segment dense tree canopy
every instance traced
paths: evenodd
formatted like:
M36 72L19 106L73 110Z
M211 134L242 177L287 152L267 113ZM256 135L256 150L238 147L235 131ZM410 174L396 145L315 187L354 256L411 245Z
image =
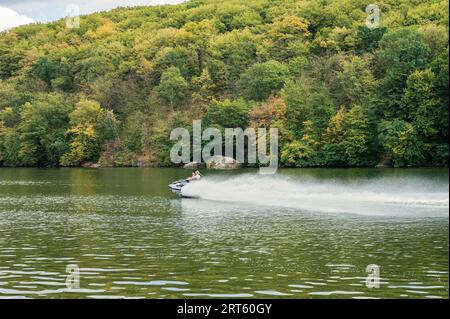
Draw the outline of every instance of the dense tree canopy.
M0 33L0 166L77 166L89 162L115 166L138 165L169 165L170 131L178 126L191 127L193 119L203 119L203 127L278 127L280 132L280 163L285 166L374 166L381 162L402 166L448 166L448 116L449 112L448 87L448 0L381 0L377 2L381 15L379 28L368 28L365 23L367 16L365 9L369 2L360 0L192 0L175 6L123 8L81 17L80 28L67 29L64 21L24 26Z

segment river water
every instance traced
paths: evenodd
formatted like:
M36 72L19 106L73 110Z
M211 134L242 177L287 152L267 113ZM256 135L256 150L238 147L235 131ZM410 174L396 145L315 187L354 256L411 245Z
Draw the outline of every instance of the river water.
M232 172L208 172L202 181L187 186L183 193L197 198L179 198L166 188L170 182L184 177L190 172L179 169L141 169L135 168L97 169L12 169L0 168L0 298L209 298L213 297L248 298L448 298L449 188L448 169L301 169L280 170L276 176L260 176L255 169ZM69 289L66 284L68 265L79 266L79 288ZM369 265L380 273L366 272Z

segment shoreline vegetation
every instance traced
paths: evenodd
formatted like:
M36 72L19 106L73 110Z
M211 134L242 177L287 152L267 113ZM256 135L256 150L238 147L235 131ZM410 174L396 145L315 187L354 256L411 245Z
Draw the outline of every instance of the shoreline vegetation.
M0 33L0 167L171 167L170 150L175 141L170 141L170 132L179 126L192 130L192 120L201 119L203 127L228 128L279 128L280 167L448 167L449 146L448 53L449 0L429 0L418 2L411 0L381 0L375 3L380 7L380 27L370 29L365 25L367 1L271 0L192 0L180 5L125 8L82 16L79 28L67 28L64 20L43 24L31 24Z

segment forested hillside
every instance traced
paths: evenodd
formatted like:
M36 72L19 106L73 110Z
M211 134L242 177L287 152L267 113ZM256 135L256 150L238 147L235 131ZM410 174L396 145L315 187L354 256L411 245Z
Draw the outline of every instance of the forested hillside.
M190 127L193 119L203 119L203 127L278 127L280 131L280 161L283 166L301 167L314 166L374 166L383 161L396 166L448 166L448 58L448 1L442 0L296 0L193 0L177 6L122 8L81 18L80 29L67 29L64 19L53 23L24 26L0 34L0 166L77 166L87 162L98 162L103 166L171 165L169 157L171 130L179 126ZM381 11L380 28L366 28L366 5L376 2Z

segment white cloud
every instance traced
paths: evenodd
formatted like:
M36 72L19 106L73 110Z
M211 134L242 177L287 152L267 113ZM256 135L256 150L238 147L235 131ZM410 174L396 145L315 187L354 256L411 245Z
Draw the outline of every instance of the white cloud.
M34 20L26 16L18 14L17 12L8 8L0 6L0 32L11 28L14 27L34 22Z
M69 4L79 5L81 15L88 14L95 12L109 10L117 7L138 6L142 5L146 6L166 4L177 4L188 0L0 0L0 6L7 7L19 13L32 18L36 21L43 22L47 22L56 20L62 18L66 15L66 9Z

